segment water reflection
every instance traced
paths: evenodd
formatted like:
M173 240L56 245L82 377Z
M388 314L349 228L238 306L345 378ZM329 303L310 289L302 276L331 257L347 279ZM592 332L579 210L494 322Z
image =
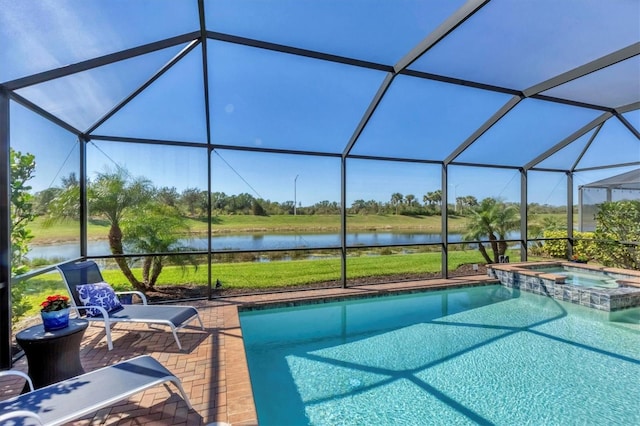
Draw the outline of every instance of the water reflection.
M255 233L257 234L217 235L212 237L212 246L215 251L231 250L255 251L300 248L327 248L340 246L340 234L336 233L320 234L297 234L287 233L275 234ZM347 234L347 246L364 246L438 243L442 241L440 234L426 233L382 232L359 232ZM30 246L29 259L54 257L71 258L80 256L78 243L69 243L41 246ZM88 254L94 256L106 255L110 254L108 241L88 241ZM207 250L207 238L195 238L188 240L183 240L182 243L196 250ZM461 242L461 234L449 234L450 242Z

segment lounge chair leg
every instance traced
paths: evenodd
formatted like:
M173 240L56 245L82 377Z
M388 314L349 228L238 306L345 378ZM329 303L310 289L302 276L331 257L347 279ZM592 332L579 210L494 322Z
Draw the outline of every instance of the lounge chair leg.
M110 323L107 321L105 321L105 332L108 346L108 350L112 350L113 348L113 344L111 334L111 330Z
M204 326L203 322L200 317L198 313L197 315L197 318L200 324L202 330L206 329L204 327Z
M172 378L174 379L169 379L178 389L180 392L189 409L193 409L193 408L188 396L185 391L180 381L177 377Z
M172 331L176 342L178 346L179 350L182 350L182 347L179 338L177 334L177 331L175 327L172 327Z

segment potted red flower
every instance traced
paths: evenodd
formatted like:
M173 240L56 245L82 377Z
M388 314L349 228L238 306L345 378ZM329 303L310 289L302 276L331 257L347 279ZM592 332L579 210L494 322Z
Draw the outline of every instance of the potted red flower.
M59 295L48 296L46 300L41 303L41 315L45 331L51 331L65 328L68 326L69 318L69 297L57 294Z
M589 259L587 256L583 255L573 255L571 259L572 262L579 263L586 263L590 260Z

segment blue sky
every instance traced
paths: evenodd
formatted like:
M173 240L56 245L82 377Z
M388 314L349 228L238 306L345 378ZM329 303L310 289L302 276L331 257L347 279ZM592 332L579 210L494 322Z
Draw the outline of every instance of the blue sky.
M383 72L211 40L207 42L212 142L231 146L309 150L324 153L341 153L384 78ZM638 41L640 5L635 2L616 2L616 9L592 0L587 7L578 7L583 0L561 2L507 2L492 2L412 65L412 69L523 90L550 77ZM461 5L462 1L397 1L393 2L339 1L206 1L206 19L210 30L393 65ZM0 41L9 48L0 50L0 82L198 29L196 1L147 0L98 2L73 0L25 2L0 1ZM406 76L397 76L354 148L353 154L443 160L512 96ZM212 155L212 189L230 194L245 193L279 202L293 200L295 187L298 202L306 206L324 200L339 201L340 161L332 157L283 155L221 150ZM94 132L98 135L136 137L206 143L201 51L199 45L140 95ZM182 45L19 90L19 94L84 131L186 46ZM525 99L457 159L464 162L522 166L598 116L599 111ZM159 186L206 188L207 149L94 141L87 147L89 175L120 163L135 176L145 176ZM78 154L75 137L13 103L11 111L11 144L17 149L35 153L39 166L33 184L35 191L59 184L59 178L74 170ZM350 160L347 165L347 204L357 199L387 201L393 192L421 196L440 187L440 165L377 161ZM575 81L551 90L549 94L616 107L640 98L640 82L626 78L640 68L636 57L588 76L589 86ZM520 176L517 170L451 166L449 176L451 196L499 197L519 202ZM615 118L606 123L580 165L586 167L640 161L640 142ZM529 176L529 201L561 205L566 200L565 174L533 172ZM547 167L569 169L589 139L590 133L545 162ZM576 174L575 186L629 170L620 168ZM640 127L640 113L637 109L624 115L636 128Z

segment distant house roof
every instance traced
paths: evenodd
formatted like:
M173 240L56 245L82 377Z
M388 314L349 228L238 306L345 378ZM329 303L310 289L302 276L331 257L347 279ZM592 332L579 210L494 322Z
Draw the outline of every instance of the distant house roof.
M640 190L640 169L636 169L631 171L587 184L583 185L583 188L598 188L621 189Z

